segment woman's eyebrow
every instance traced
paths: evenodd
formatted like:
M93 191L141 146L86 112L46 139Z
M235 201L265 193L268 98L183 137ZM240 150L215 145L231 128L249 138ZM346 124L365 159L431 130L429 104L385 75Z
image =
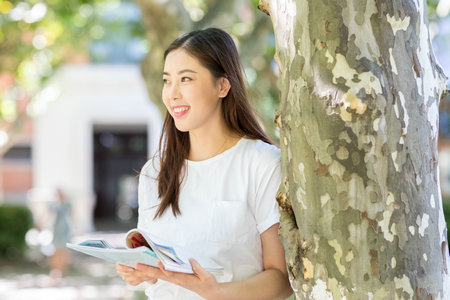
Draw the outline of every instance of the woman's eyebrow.
M196 71L189 69L182 69L184 70L180 70L178 73L178 74L187 73L198 73Z
M197 73L197 72L191 69L182 69L184 70L180 70L178 73L178 74L187 73ZM169 72L165 72L164 70L163 75L171 76L170 75L170 73Z

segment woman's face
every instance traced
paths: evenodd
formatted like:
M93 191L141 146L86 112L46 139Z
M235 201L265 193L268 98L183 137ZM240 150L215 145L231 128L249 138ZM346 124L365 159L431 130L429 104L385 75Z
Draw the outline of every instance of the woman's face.
M215 124L221 124L222 119L221 106L221 98L225 97L229 89L229 83L227 79L223 78L218 79L214 78L209 70L201 65L197 59L181 49L177 49L168 54L165 61L163 76L163 88L162 95L163 101L168 111L174 119L177 129L185 132L187 131L192 132L199 129L206 128Z

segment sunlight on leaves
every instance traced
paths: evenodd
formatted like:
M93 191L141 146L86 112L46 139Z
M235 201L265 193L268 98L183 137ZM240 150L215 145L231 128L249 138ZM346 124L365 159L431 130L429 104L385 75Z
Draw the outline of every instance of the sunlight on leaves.
M13 6L11 2L7 1L1 1L0 4L0 13L5 14L9 13L12 10Z
M183 0L183 3L185 7L188 12L191 19L195 22L199 21L204 17L206 12L207 12L207 6L204 0Z

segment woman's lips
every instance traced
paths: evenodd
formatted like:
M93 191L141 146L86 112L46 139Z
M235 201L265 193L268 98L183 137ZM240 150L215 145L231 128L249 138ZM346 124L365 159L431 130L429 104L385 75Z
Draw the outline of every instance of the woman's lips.
M189 112L190 108L189 106L173 106L172 109L174 117L179 118L183 116Z

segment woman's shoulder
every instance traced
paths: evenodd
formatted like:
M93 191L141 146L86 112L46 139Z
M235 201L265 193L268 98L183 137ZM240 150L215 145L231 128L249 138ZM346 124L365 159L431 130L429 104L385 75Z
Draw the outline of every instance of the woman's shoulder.
M280 149L276 146L257 139L250 139L246 138L245 142L244 151L248 153L254 159L259 161L268 162L273 162L280 161L281 157Z
M160 167L160 163L159 159L157 155L151 157L144 165L141 170L140 175L148 176L153 177L157 177Z

